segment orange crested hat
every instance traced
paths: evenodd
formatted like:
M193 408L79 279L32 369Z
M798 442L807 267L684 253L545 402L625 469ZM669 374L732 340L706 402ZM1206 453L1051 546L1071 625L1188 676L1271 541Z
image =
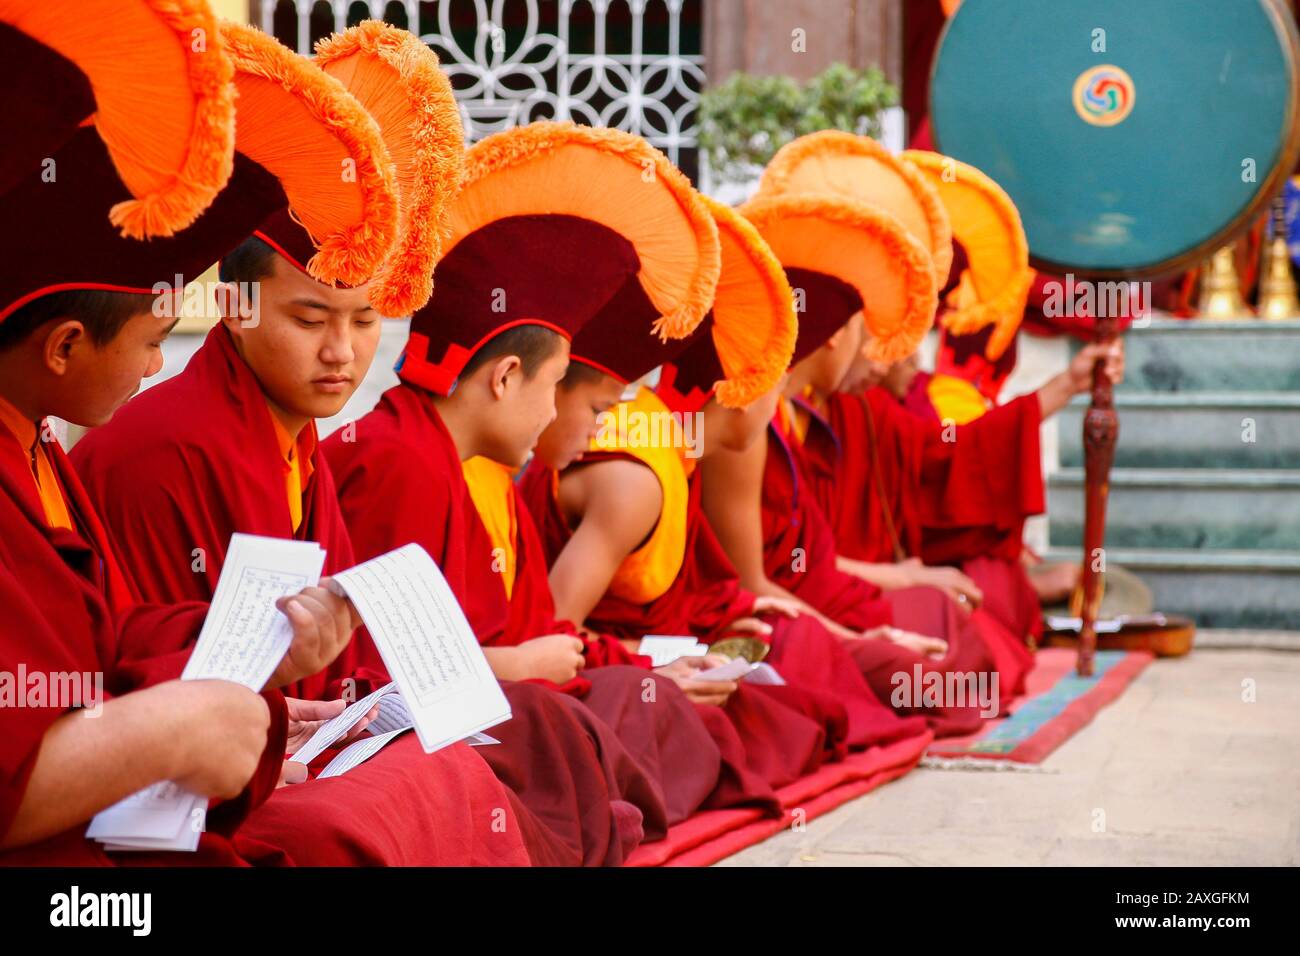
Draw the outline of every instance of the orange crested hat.
M1034 273L1029 265L1027 240L1018 211L1009 196L995 181L973 166L935 152L908 149L903 155L933 186L948 211L954 238L964 249L968 265L959 277L957 286L947 297L948 308L939 321L952 334L965 335L993 326L984 355L994 361L1003 354L1019 329Z
M913 353L932 324L938 295L929 251L893 217L874 206L829 194L760 195L740 208L782 264L795 298L799 329L791 365L814 352L860 310L873 339L867 347L874 358L891 363Z
M121 238L100 212L130 195L105 144L91 127L79 129L54 156L59 175L48 183L33 169L0 198L14 226L0 235L0 253L8 267L0 273L0 319L28 302L55 291L95 289L153 295L192 280L250 235L273 213L288 206L321 242L321 251L307 263L309 273L325 282L363 280L382 263L395 235L397 206L395 177L374 121L340 84L311 63L254 28L223 22L219 33L234 67L239 106L234 169L227 186L193 224L174 235L139 243Z
M836 130L824 130L798 138L780 149L765 169L761 180L759 194L828 193L872 204L891 214L930 251L937 283L942 287L952 264L951 231L947 212L930 182L908 163L893 155L881 144L871 138Z
M463 128L450 83L432 50L412 33L372 19L317 42L314 63L327 74L341 82L375 120L395 170L399 211L397 241L371 282L370 302L382 315L398 317L410 315L426 303L432 290L432 273L446 228L446 209L460 187L465 151ZM286 209L264 224L257 234L302 269L313 251L311 236Z
M721 245L721 269L712 306L696 330L684 339L666 341L647 336L652 315L647 303L640 306L625 288L573 339L569 360L590 365L626 384L639 378L656 367L663 367L657 390L664 401L676 411L697 412L717 390L718 402L733 408L744 407L775 386L789 365L797 330L792 293L781 266L752 225L732 209L704 195L700 197L715 220Z
M0 95L5 121L0 128L0 194L32 175L44 173L48 183L76 172L59 168L55 155L83 125L93 125L124 188L120 199L93 211L106 217L128 238L168 236L193 222L230 178L233 160L235 92L230 83L234 72L210 8L201 0L0 0L0 54L6 65L6 81Z
M679 339L697 328L712 300L719 270L718 231L701 197L665 156L638 136L613 129L585 127L566 122L540 122L491 135L468 150L462 190L448 210L448 235L434 274L434 291L427 304L413 315L410 338L397 370L404 381L447 395L474 353L497 334L522 324L547 327L571 340L616 294L630 296L647 315L652 333Z

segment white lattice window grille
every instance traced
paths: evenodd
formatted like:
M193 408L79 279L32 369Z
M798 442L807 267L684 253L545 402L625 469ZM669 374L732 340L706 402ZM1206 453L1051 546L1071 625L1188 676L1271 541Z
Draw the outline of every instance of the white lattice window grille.
M699 98L705 79L700 33L702 0L413 0L266 0L254 5L255 22L304 55L318 38L367 18L379 18L417 33L438 55L454 85L469 140L538 119L559 118L596 126L613 126L643 135L694 178L698 177L697 120Z

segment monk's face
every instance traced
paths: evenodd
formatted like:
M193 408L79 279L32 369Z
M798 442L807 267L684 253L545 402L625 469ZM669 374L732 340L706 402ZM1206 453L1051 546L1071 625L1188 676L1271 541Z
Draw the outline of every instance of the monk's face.
M34 339L43 371L50 384L46 406L50 413L75 424L91 427L107 422L117 410L138 391L142 379L157 374L163 363L161 347L176 321L173 310L152 310L149 297L142 297L143 310L127 320L112 339L102 344L93 343L80 321L70 318L53 322L38 332Z
M489 404L483 408L480 420L481 451L486 457L513 468L522 466L538 443L540 436L555 419L557 386L564 377L568 365L569 342L557 335L554 351L535 366L530 375L523 367L518 356L510 355L489 363L475 372L470 381L485 374ZM474 388L465 394L477 394L480 389Z
M571 385L563 384L558 387L555 398L556 417L544 430L537 443L535 454L549 467L560 470L580 459L597 434L600 415L614 407L621 399L624 384L611 376L600 374L598 378L581 378Z
M786 383L786 376L770 391L743 409L727 409L711 398L703 410L703 447L705 455L714 450L720 449L737 452L746 450L759 438L773 417Z
M235 340L238 351L253 372L268 400L292 416L305 419L324 418L337 414L359 386L371 364L379 344L382 320L369 304L368 285L351 288L331 288L313 280L276 255L270 275L258 281L257 310L228 308L223 319ZM237 290L230 286L229 301L237 301Z
M871 342L871 336L864 331L860 346L838 388L842 392L854 394L864 391L881 383L890 371L890 365L869 357L867 353Z
M919 358L917 354L913 354L891 366L881 382L883 386L897 399L902 400L906 397L919 370Z
M863 316L858 312L816 352L809 359L814 366L809 377L809 383L815 391L824 396L837 391L861 349L863 330Z

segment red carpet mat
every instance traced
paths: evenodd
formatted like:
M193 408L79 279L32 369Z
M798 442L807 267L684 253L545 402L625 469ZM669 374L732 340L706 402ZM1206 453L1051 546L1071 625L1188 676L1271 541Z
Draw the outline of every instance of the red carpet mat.
M707 866L758 842L790 826L796 819L807 822L910 771L917 765L933 738L927 734L850 755L846 760L827 765L777 791L785 811L780 818L766 817L753 809L732 809L701 812L672 828L664 840L640 846L626 862L626 866Z
M1075 675L1076 653L1074 649L1047 648L1037 651L1034 669L1026 677L1026 694L1011 704L1009 716L990 721L977 733L962 737L951 737L935 742L928 750L927 757L972 762L994 760L1036 765L1091 721L1100 710L1119 696L1154 657L1150 652L1097 651L1094 677L1082 678Z

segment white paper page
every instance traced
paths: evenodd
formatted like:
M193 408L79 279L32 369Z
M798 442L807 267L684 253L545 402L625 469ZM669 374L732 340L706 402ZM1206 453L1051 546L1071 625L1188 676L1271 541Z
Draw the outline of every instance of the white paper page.
M99 840L119 840L136 837L155 840L173 840L189 822L191 811L199 798L170 781L162 781L133 794L95 815L86 833L87 837Z
M642 638L638 648L638 654L651 657L652 667L660 667L671 663L681 657L704 656L707 652L707 646L699 643L697 639L689 636L683 637L679 636L647 635Z
M340 714L321 725L312 737L288 759L299 763L308 764L338 740L345 736L371 709L382 698L396 693L398 687L394 681L347 706Z
M276 599L318 583L326 554L317 543L240 534L231 537L215 592L195 647L182 673L182 679L224 679L260 692L291 644L292 632L287 617L275 607ZM138 792L94 816L86 836L108 844L144 849L194 849L198 842L190 823L194 810L207 807L206 799L180 790L174 783L164 781Z
M751 663L743 658L737 657L720 666L711 669L695 671L692 675L693 680L710 682L717 681L739 680L749 674L757 665Z
M475 747L495 745L499 745L501 741L484 733L476 733L465 739L465 742L471 747Z
M424 750L428 753L509 719L510 707L463 612L437 566L420 545L410 544L333 576L333 582L351 598L381 654L387 670L399 686Z
M376 736L402 729L411 729L414 725L414 721L409 709L402 698L399 691L382 697L379 702L379 712L375 719L368 724L366 730L371 734Z
M197 643L182 674L182 679L223 679L242 684L260 693L291 645L292 631L288 618L274 606L277 599L318 583L326 554L317 543L233 534L215 593Z
M776 669L764 662L756 663L753 668L743 679L751 683L784 686L786 682Z
M410 728L406 728L374 736L364 736L344 749L321 770L316 779L323 779L342 775L379 752L384 747Z
M1078 632L1082 630L1082 621L1081 617L1049 616L1045 619L1049 630L1072 630ZM1094 631L1099 634L1120 632L1123 622L1122 618L1111 618L1107 619L1099 619L1094 622Z

